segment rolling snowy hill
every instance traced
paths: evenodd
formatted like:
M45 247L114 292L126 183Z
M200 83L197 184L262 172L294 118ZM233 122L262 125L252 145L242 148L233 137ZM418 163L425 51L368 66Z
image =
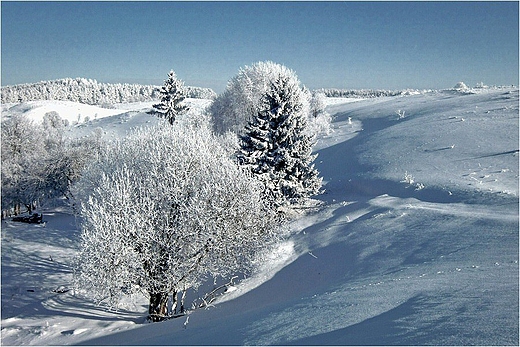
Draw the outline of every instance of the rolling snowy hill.
M324 179L326 192L318 197L324 204L291 223L295 234L274 250L270 262L263 264L254 276L240 282L208 309L191 311L187 316L161 323L143 324L147 306L146 298L129 298L120 312L108 312L76 297L69 291L71 279L70 262L74 254L79 232L71 212L65 207L44 211L46 226L28 226L9 221L2 221L2 345L64 345L81 343L91 345L230 345L243 344L266 345L519 345L519 267L518 172L519 97L517 88L479 89L475 94L444 91L355 101L331 99L327 110L334 115L333 132L318 141L316 166ZM122 136L128 128L152 121L143 111L150 105L117 106L113 113L76 125L72 133L102 127L108 136ZM10 104L2 107L2 117L21 110ZM209 101L197 100L193 112L200 111Z

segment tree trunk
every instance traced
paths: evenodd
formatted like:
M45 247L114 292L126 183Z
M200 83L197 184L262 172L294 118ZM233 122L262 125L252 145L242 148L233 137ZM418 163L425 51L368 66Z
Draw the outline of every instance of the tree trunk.
M31 215L33 210L33 204L31 203L27 204L25 204L25 205L27 209L29 214Z
M150 293L149 312L149 319L153 322L163 321L163 320L167 319L168 299L168 293Z
M176 291L175 290L172 294L172 304L171 311L174 315L177 314L177 296L178 292Z
M181 300L180 305L181 303L180 309L180 313L182 313L182 315L185 311L184 307L184 303L186 295L187 290L185 289L184 288L181 298Z

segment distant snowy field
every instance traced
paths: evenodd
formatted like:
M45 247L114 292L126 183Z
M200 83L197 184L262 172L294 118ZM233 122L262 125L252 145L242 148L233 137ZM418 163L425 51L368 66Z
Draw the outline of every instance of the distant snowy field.
M70 264L76 250L79 233L74 216L66 206L43 209L46 225L29 225L2 221L1 345L67 345L71 344L106 345L216 345L271 344L298 345L519 345L519 199L519 96L517 88L488 89L467 93L435 91L414 95L357 100L349 99L329 99L328 112L334 115L333 133L318 139L316 166L325 180L325 193L318 197L324 204L291 224L295 234L272 253L271 262L262 265L254 276L238 284L209 309L191 311L188 316L161 323L144 324L148 300L141 297L127 298L120 312L109 312L77 297L69 290L72 276ZM115 105L113 110L67 102L43 101L2 105L2 118L24 112L37 122L48 112L55 111L72 125L69 136L86 136L95 128L102 128L107 138L122 136L131 128L154 122L155 118L145 113L152 103ZM192 115L199 112L211 101L190 99Z
M46 113L55 112L59 114L62 119L67 121L72 126L69 130L68 136L73 137L89 136L93 129L99 128L103 129L106 138L111 138L123 136L132 129L138 127L157 121L155 117L150 116L146 112L152 110L154 102L142 102L119 104L113 105L113 108L105 108L68 101L54 101L45 100L41 101L31 101L20 104L2 104L2 120L16 114L24 113L28 118L34 122L41 122ZM190 108L190 114L198 114L211 103L211 100L186 98L186 102Z

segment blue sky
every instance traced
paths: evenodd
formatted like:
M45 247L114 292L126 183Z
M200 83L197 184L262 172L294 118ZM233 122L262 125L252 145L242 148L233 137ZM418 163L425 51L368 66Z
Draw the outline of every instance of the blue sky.
M501 85L518 84L519 74L519 2L9 2L1 1L1 68L2 85L7 85L70 77L92 78L102 82L125 82L161 85L171 68L188 85L210 87L221 93L227 81L237 73L239 68L258 61L271 60L295 70L301 81L310 88L379 88L383 89L452 87L460 80L471 86L478 82Z

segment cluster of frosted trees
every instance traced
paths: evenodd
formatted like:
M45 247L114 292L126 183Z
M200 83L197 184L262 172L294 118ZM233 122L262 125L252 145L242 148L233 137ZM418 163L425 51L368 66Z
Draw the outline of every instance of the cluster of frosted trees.
M325 112L324 95L320 93L312 93L301 85L295 72L282 65L267 61L241 68L236 76L229 81L226 90L216 98L210 108L214 129L218 133L234 132L240 137L240 147L237 157L240 164L246 166L263 185L264 194L273 206L281 206L297 203L320 192L321 181L312 163L316 157L311 153L315 142L315 135L320 132L329 132L330 116Z
M381 90L363 89L359 90L351 89L341 89L327 88L325 89L319 89L318 92L323 93L325 96L330 97L358 98L372 98L388 96L397 96L405 94L410 92L410 90L394 90L396 91L388 90Z
M50 81L45 81L29 84L23 84L11 86L5 86L1 88L1 103L11 103L24 102L38 100L58 100L78 102L93 105L110 105L116 103L123 103L158 100L159 92L160 87L151 85L129 84L116 84L100 83L95 80L82 78L68 78ZM187 97L196 98L212 99L217 95L210 88L190 87L186 87L186 91Z
M35 208L58 197L70 197L70 187L79 180L81 173L87 162L96 156L102 149L101 131L95 131L90 136L74 140L66 139L64 133L67 127L67 122L61 119L57 112L49 112L44 117L42 124L36 124L22 114L14 116L2 122L1 133L2 138L1 147L2 211L3 218L8 215L21 213L23 206L30 212Z
M301 85L295 73L286 67L270 62L262 62L242 69L229 83L225 92L220 95L206 115L188 115L184 101L188 93L172 70L156 97L160 99L151 113L165 120L158 125L139 129L117 141L103 144L99 138L92 138L88 146L65 141L62 136L65 125L55 113L47 115L41 127L14 117L2 124L2 189L11 204L17 196L24 205L49 194L73 196L81 214L81 237L79 251L74 267L74 279L76 291L107 305L116 306L123 295L142 293L149 298L149 319L155 321L164 320L184 310L184 303L176 303L177 294L197 287L206 281L218 278L225 279L237 273L248 274L262 260L262 256L282 237L287 210L320 192L322 181L312 162L317 158L312 152L316 135L310 124L326 116L322 94L311 93Z

